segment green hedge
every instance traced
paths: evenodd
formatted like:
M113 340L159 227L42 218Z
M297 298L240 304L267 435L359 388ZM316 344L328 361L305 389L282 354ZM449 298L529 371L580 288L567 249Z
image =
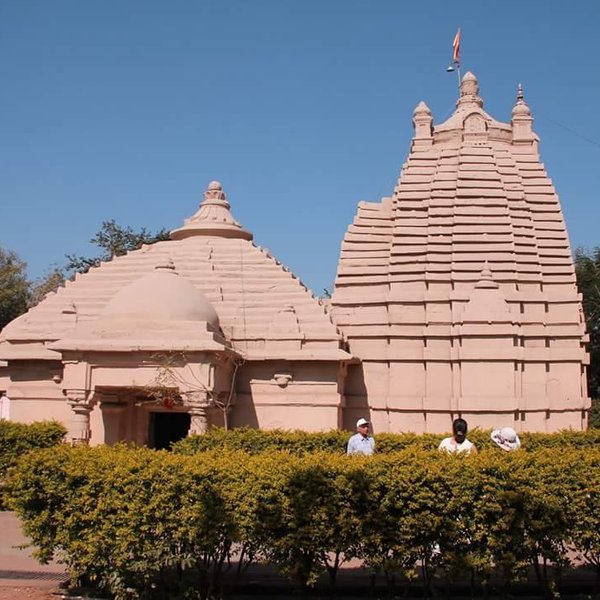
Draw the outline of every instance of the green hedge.
M0 419L0 477L4 475L9 467L13 465L20 456L31 449L52 447L60 443L66 434L66 428L61 424L54 421L37 422L29 424L18 423Z
M242 450L252 454L272 450L282 450L297 454L313 453L319 451L344 453L349 436L348 432L335 430L321 433L309 433L300 431L264 430L241 428L227 431L219 428L213 428L205 435L186 438L174 444L173 449L177 453L188 454L217 449ZM583 432L568 430L553 434L531 433L520 433L523 451L532 451L544 448L578 448L595 447L600 445L600 428ZM377 453L397 452L406 449L433 450L437 448L442 438L450 434L381 433L375 435ZM490 439L491 430L474 429L468 435L469 439L475 443L480 450L488 448L497 449L496 445Z
M239 559L239 571L255 560L268 561L303 587L313 584L321 574L328 573L332 587L340 564L357 557L389 579L412 581L420 571L426 589L435 581L471 574L486 586L492 573L500 573L507 583L519 578L527 567L541 560L540 581L550 594L554 582L547 565L559 570L576 555L589 565L600 565L600 448L569 448L509 453L485 450L474 456L456 456L414 448L368 457L348 457L342 453L320 452L303 455L271 451L256 455L221 448L188 456L146 449L61 447L26 454L20 461L7 484L11 506L17 511L42 560L56 556L67 564L74 579L82 579L120 599L147 598L207 598L221 589L228 560Z
M0 419L0 510L3 509L2 492L2 483L5 478L10 467L14 465L21 456L30 450L51 447L61 443L66 433L64 426L57 422L37 422L30 424L23 424Z

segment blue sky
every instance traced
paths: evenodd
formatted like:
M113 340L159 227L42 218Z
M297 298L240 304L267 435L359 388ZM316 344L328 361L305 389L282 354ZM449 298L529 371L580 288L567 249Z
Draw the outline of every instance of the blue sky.
M446 74L455 28L462 27L463 72L470 69L478 76L486 110L500 121L509 121L518 83L522 81L541 141L541 156L559 193L573 246L600 246L600 112L600 1L524 1L274 0L3 0L0 4L0 244L28 261L30 277L40 277L69 253L92 255L95 249L88 242L103 220L112 219L135 228L176 228L195 211L209 180L221 180L237 220L254 233L256 243L267 248L318 294L333 284L341 239L361 200L376 200L391 193L410 145L412 108L423 98L439 123L449 115L457 98L455 74Z

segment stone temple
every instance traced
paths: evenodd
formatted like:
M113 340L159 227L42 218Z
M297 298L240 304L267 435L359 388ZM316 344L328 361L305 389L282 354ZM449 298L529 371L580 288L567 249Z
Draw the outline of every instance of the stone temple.
M558 198L541 162L532 117L520 87L510 124L500 123L484 111L476 78L469 72L463 77L456 109L448 120L434 127L431 112L423 101L415 108L413 143L393 194L377 202L362 202L344 238L331 304L320 302L274 257L253 243L253 235L236 222L220 182L210 183L198 211L166 240L134 251L79 276L3 329L0 339L0 388L10 400L10 419L26 422L54 417L68 425L71 441L110 444L123 440L160 448L190 433L202 433L211 425L318 430L352 427L358 416L372 420L375 431L447 432L454 417L463 416L474 426L540 431L586 428L589 403L585 382L586 336L568 238Z

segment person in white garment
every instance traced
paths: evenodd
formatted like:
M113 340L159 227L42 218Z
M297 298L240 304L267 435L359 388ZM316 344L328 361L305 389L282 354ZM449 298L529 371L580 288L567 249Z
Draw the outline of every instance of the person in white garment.
M451 453L463 453L472 454L477 453L477 449L475 445L467 439L468 424L463 418L458 418L453 421L452 428L453 435L442 440L439 446L439 450L445 451Z
M493 430L491 434L491 438L496 444L500 448L508 452L518 450L521 446L520 440L515 430L510 427L504 427L500 429Z
M357 433L350 438L347 445L347 455L371 455L374 453L375 445L375 441L372 435L369 434L369 427L370 423L364 418L359 418L356 424Z

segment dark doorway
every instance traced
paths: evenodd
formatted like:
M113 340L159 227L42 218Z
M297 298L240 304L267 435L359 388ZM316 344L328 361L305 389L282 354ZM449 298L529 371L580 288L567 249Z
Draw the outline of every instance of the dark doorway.
M150 433L149 437L150 447L157 449L170 449L171 444L186 437L188 433L190 425L190 415L187 413L165 412L153 412L150 416Z

